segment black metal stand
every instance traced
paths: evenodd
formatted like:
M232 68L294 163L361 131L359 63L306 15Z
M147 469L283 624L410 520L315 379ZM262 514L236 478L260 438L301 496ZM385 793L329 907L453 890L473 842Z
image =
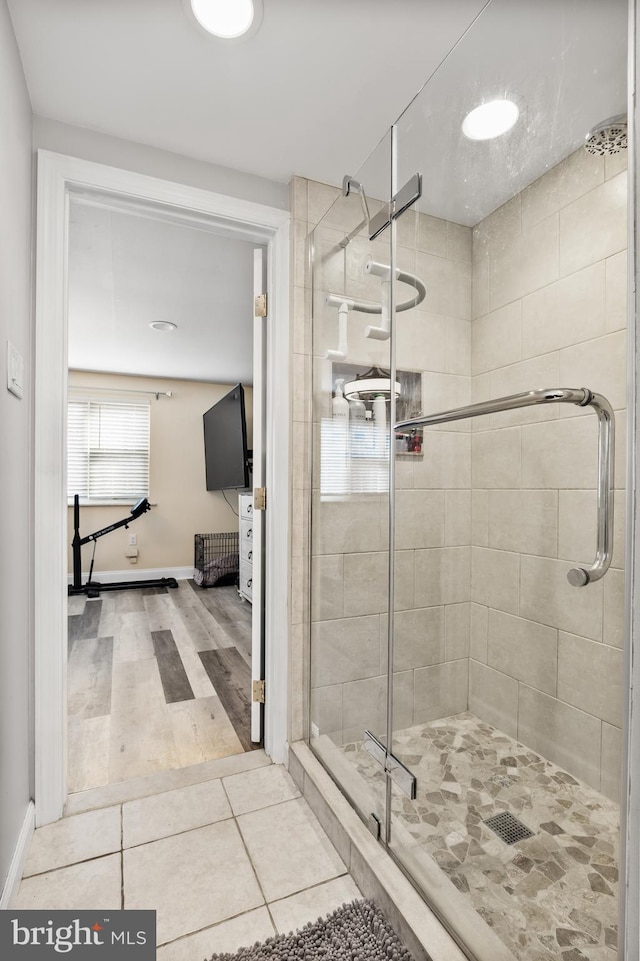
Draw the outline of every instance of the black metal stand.
M94 542L99 538L121 527L127 528L131 522L150 510L151 506L146 498L140 499L131 509L131 515L84 537L80 537L79 526L79 497L76 493L74 497L74 536L72 541L73 561L73 584L69 585L68 590L69 595L85 594L89 597L97 597L102 591L115 591L161 587L178 588L176 578L166 578L125 581L109 583L101 583L92 580L94 560L92 558L88 581L83 586L81 570L81 547L88 543Z

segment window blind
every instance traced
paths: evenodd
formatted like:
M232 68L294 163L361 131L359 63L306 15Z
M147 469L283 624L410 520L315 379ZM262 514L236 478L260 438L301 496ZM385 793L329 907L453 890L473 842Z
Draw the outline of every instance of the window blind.
M323 419L321 423L321 493L328 496L361 493L379 493L388 491L389 481L389 433L369 423L355 424L336 419Z
M125 500L136 499L149 494L149 458L150 412L149 404L93 401L89 400L69 400L68 408L68 498L72 498L76 493L84 500Z

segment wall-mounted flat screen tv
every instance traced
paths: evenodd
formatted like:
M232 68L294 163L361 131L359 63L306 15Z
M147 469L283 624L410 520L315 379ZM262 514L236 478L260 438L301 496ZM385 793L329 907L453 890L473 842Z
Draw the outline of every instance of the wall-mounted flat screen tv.
M203 414L206 479L206 487L208 491L245 488L249 486L249 468L251 452L247 450L247 438L244 393L242 385L238 384L208 410Z

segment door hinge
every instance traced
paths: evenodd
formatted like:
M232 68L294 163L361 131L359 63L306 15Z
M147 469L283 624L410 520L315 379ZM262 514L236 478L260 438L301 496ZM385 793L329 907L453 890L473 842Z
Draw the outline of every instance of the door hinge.
M369 228L370 240L373 241L391 222L399 217L422 196L422 177L421 173L416 173L407 182L392 198L390 202L386 204L370 219Z
M254 511L262 511L266 510L266 501L267 499L265 487L261 487L257 488L254 488L253 495L253 507Z
M255 297L254 306L254 315L256 318L265 317L267 316L267 294L263 293Z
M254 680L252 683L252 702L265 704L265 680Z
M417 781L415 775L391 752L387 748L371 731L367 730L364 734L363 748L378 762L385 772L410 799L415 800L417 792Z

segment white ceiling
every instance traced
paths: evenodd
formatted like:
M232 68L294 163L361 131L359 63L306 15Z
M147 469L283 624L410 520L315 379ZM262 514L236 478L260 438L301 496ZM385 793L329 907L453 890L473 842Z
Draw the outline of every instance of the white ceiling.
M483 0L264 0L264 18L257 35L244 42L229 43L205 36L188 20L180 0L8 0L35 114L285 182L294 174L338 184L344 174L357 168L487 1Z
M99 203L71 202L69 241L69 366L76 369L190 379L222 383L253 383L252 356L253 243L218 235L210 230L169 222L161 218L120 211ZM153 321L167 321L177 325L176 331L160 332L148 327Z
M345 172L359 176L371 196L384 197L388 180L388 145L373 149L428 77L428 85L399 121L399 185L418 169L423 175L422 210L455 222L473 224L575 149L595 123L625 110L627 0L493 0L441 67L437 68L486 2L479 0L264 0L264 21L255 37L229 45L206 37L189 22L180 0L8 0L35 114L283 182L295 174L339 185ZM212 334L214 320L244 310L247 283L232 294L234 246L187 227L161 228L122 214L80 223L87 211L78 214L76 255L82 268L72 280L72 356L85 369L102 369L107 348L88 349L110 331L134 347L139 365L155 363L159 374L200 377L202 354L197 348L191 363L175 351L175 337L164 368L149 340L137 342L150 316L181 313L196 345ZM509 135L484 144L470 143L459 133L465 111L481 101L506 94L517 100L522 119ZM227 350L225 383L250 379L231 363L243 350L231 345L228 326L207 352L212 374L216 356ZM113 352L120 368L132 362L128 352ZM128 258L122 252L134 250L148 255ZM246 252L239 242L238 272ZM208 270L211 263L224 265L224 271Z

